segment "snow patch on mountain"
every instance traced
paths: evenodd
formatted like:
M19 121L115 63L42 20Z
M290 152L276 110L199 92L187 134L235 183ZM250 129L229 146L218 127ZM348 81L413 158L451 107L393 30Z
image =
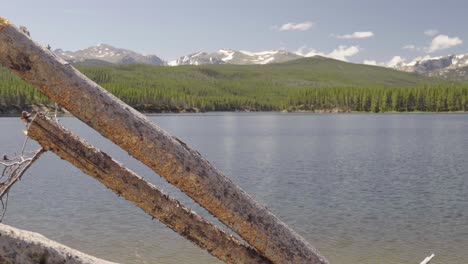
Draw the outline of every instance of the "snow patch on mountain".
M223 49L219 50L219 53L224 54L226 57L220 59L225 62L232 60L234 55L235 51L231 50L226 50ZM212 57L210 57L210 61L212 61Z
M165 65L165 63L162 59L155 55L145 55L141 54L125 49L117 48L107 44L98 44L98 45L75 51L65 51L61 49L54 50L54 53L63 59L70 62L81 62L87 60L91 60L95 59L111 63L118 64L141 63L155 65Z
M397 63L390 63L386 66L392 68L399 70L409 72L414 72L426 75L431 76L446 78L452 78L460 80L468 80L468 54L459 54L457 55L453 55L434 57L427 56L415 58L410 62L407 63L403 60Z
M207 52L197 53L181 57L178 59L169 63L170 66L183 65L194 65L217 64L235 64L239 65L260 64L279 63L297 59L303 57L294 53L286 51L277 50L254 52L242 50L239 51L230 49L221 49L216 52L208 53Z

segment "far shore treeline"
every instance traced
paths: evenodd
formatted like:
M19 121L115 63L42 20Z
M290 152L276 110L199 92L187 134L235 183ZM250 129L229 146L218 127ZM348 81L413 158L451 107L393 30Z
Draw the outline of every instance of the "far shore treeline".
M322 111L345 112L349 111L382 112L431 111L429 112L468 111L468 84L422 76L379 67L355 64L322 58L307 58L280 64L240 66L230 65L183 66L174 67L152 66L148 65L76 66L78 70L133 107L144 112L251 111ZM32 105L51 105L50 101L36 90L5 69L0 67L0 113L5 114L18 112L23 109L30 109Z

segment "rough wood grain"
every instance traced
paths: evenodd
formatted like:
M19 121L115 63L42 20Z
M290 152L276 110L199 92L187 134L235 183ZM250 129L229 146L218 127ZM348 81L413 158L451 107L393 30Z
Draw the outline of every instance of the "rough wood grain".
M196 151L177 138L171 135L150 121L143 115L124 103L57 57L50 51L33 42L30 38L11 25L5 25L0 30L0 65L10 69L24 80L35 86L37 89L81 120L109 139L171 183L176 186L225 224L236 232L246 241L274 263L328 263L325 259L319 255L311 245L281 221L266 208L258 203L215 168Z
M68 161L85 173L91 176L122 197L138 206L150 215L187 239L193 242L214 256L227 263L271 263L254 249L246 245L231 235L226 233L181 204L133 172L127 169L109 156L76 136L62 126L43 115L39 113L30 124L27 135L38 142L44 150L52 151L61 158Z
M18 263L23 264L31 264L44 263L53 264L57 263L76 264L117 264L115 263L99 259L63 245L49 239L37 233L18 229L4 224L0 224L0 263L7 264L14 264Z

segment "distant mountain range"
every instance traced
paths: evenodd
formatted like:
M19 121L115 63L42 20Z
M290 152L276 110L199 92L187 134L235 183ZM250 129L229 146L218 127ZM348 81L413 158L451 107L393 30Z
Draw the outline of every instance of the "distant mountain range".
M53 51L63 59L76 65L99 65L130 64L139 63L153 65L168 65L172 66L185 65L231 64L238 65L268 64L273 63L282 63L302 58L304 57L292 52L281 50L276 50L256 52L228 49L222 49L215 52L199 52L180 57L176 60L167 62L155 55L144 55L125 49L117 48L107 44L101 44L81 50L73 51L65 51L61 49ZM401 62L391 65L387 65L387 67L406 72L413 72L428 76L464 81L468 81L468 54L462 54L439 57L416 59L408 63Z
M107 44L100 44L82 50L72 51L65 51L61 49L54 50L55 54L59 56L63 59L74 64L83 65L127 64L140 63L154 65L172 65L170 66L184 65L228 64L245 65L257 64L280 63L301 58L303 57L291 52L279 50L265 51L260 52L238 51L230 49L222 49L216 52L209 53L205 52L199 52L184 56L174 61L166 62L156 55L144 55L125 49L117 48Z
M144 55L125 49L116 48L110 45L104 44L100 44L82 50L72 51L65 51L61 49L54 50L54 53L59 56L66 61L71 62L77 64L90 64L94 65L117 64L129 64L140 63L154 65L164 65L165 63L162 59L155 55Z
M169 65L173 66L182 65L195 65L218 64L227 64L246 65L257 64L280 63L301 58L303 57L291 52L279 50L266 51L258 52L240 51L229 49L222 49L214 53L199 52L184 56L174 61L169 62Z
M460 54L458 55L452 55L439 57L427 58L423 58L414 60L408 63L400 62L389 67L399 70L409 72L414 72L425 75L433 77L439 77L448 79L465 81L468 80L468 54Z

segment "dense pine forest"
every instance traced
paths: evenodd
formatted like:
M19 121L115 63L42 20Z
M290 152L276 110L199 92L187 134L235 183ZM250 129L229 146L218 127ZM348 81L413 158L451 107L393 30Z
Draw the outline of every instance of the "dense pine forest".
M77 65L78 70L127 103L139 110L146 112L216 111L340 111L386 112L427 111L435 112L448 111L468 111L468 84L430 78L379 67L347 63L330 59L315 57L279 64L242 66L229 65L187 66L170 67L139 65L89 66ZM10 113L29 107L34 104L50 104L49 100L5 69L0 69L0 113Z

